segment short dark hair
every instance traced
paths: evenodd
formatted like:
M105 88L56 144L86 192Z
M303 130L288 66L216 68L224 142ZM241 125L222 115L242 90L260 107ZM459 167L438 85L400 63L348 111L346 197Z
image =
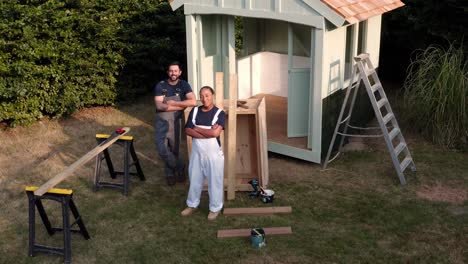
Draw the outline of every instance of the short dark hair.
M182 71L182 68L181 63L177 61L175 61L171 62L167 67L167 69L168 71L170 67L173 66L178 66L180 71L181 69Z
M199 92L200 93L203 89L207 89L211 91L210 92L214 95L215 93L213 88L209 86L205 86L201 87L201 88Z

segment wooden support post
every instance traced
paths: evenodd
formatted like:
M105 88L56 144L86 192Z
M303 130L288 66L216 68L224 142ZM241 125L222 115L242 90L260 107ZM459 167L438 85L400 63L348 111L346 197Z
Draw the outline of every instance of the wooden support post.
M224 110L224 73L222 72L216 72L215 77L215 91L216 95L215 96L216 100L215 104L219 109ZM222 132L220 136L221 145L224 149L224 132ZM225 170L226 172L226 168L225 166Z
M218 230L217 237L220 238L244 237L247 237L251 236L251 229L228 229L224 230ZM273 227L271 228L263 228L264 231L266 236L273 235L279 235L292 234L292 231L291 227Z
M103 142L87 153L78 160L68 167L63 171L52 178L37 189L34 194L38 196L41 196L49 190L58 184L62 181L71 176L74 171L80 167L110 146L122 136L126 134L131 129L128 127L122 127L123 133L117 134L114 133L109 139Z
M218 108L224 111L224 73L222 72L216 72L215 75L215 94L216 92L215 99L216 97L215 103ZM220 135L220 139L221 147L223 151L225 158L226 156L226 150L225 141L226 143L224 130L223 130ZM228 166L226 166L226 159L224 168L223 179L227 174L228 170ZM224 185L223 183L223 187L224 189Z
M236 153L237 117L236 108L237 110L237 75L235 74L230 75L229 92L229 101L228 124L228 135L227 158L227 168L228 166L227 174L228 172L227 199L230 200L235 199L236 181Z
M261 215L282 214L288 214L292 212L292 207L288 206L283 206L285 207L269 207L247 208L224 208L223 213L223 215L229 216L248 215Z

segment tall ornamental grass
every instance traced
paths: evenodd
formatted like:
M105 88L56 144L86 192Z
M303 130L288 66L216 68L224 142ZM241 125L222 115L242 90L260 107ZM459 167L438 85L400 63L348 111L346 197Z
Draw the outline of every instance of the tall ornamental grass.
M467 63L464 58L464 54L462 48L455 48L452 44L446 49L436 46L431 46L419 53L411 63L408 69L408 73L404 87L404 118L411 127L435 143L450 148L461 148L466 146L468 135L468 109L467 105L468 87L468 80Z

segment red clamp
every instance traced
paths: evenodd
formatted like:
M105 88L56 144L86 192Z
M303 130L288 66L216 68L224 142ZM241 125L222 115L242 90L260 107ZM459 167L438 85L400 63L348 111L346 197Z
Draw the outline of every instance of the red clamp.
M120 128L116 130L116 133L121 134L122 134L126 131L124 129Z

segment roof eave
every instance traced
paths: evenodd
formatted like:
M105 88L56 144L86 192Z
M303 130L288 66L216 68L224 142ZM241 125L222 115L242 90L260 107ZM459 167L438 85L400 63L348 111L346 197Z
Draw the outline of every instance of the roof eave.
M346 22L345 18L340 15L334 10L319 0L302 0L305 4L309 5L309 7L315 10L320 14L327 20L337 27L340 27L346 23Z

